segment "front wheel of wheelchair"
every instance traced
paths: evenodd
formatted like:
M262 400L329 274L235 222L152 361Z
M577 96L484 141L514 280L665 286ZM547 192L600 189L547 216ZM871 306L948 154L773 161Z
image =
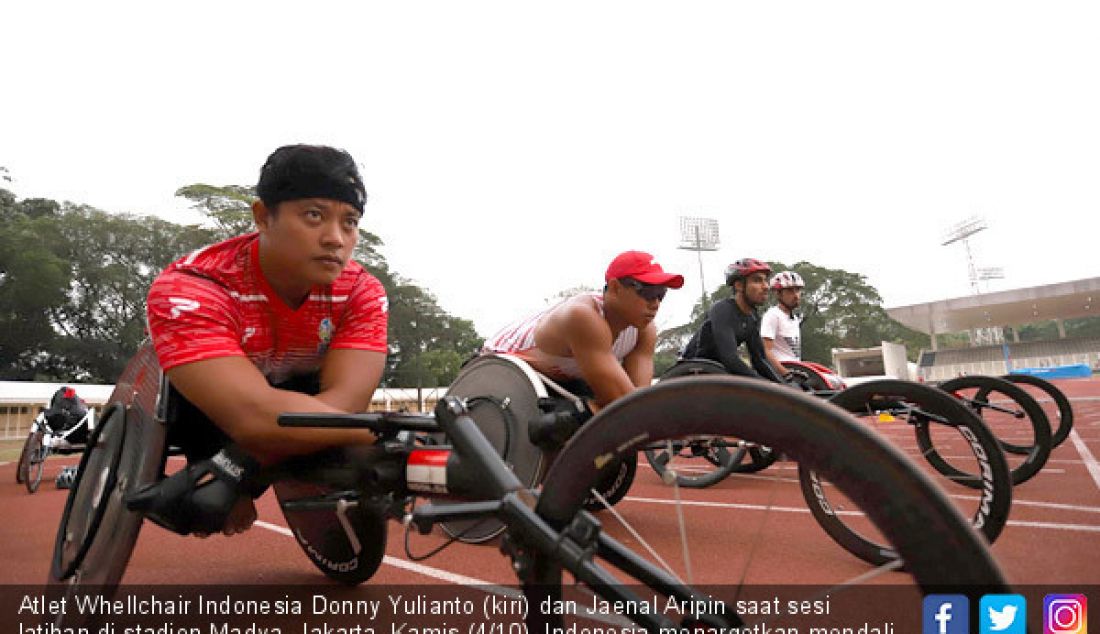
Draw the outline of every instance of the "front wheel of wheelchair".
M123 498L126 492L156 479L162 470L166 451L165 425L143 415L140 409L113 402L104 411L98 425L90 434L59 525L49 577L51 583L63 582L75 586L117 586L125 571L143 520L141 514L127 510Z
M43 474L45 462L49 455L49 449L43 445L44 432L36 431L29 440L31 444L30 452L27 458L26 471L24 478L24 484L28 492L32 494L36 492L40 485Z
M312 563L329 578L346 585L358 585L370 579L382 563L387 543L387 521L383 510L352 492L344 492L322 485L291 480L285 480L274 483L275 492L288 525L295 539Z
M530 610L526 625L540 632L586 618L580 611L535 610L546 600L576 599L578 606L592 603L585 591L603 592L607 587L634 588L647 600L652 592L684 600L694 585L697 593L731 583L731 568L714 562L744 548L747 542L765 543L767 522L744 522L743 511L731 505L707 505L707 521L682 526L691 533L680 540L667 538L678 512L701 512L672 499L651 505L641 499L623 514L636 530L620 538L611 537L608 526L594 532L592 518L584 517L582 505L592 483L599 480L606 456L620 456L653 442L699 435L730 435L770 446L830 479L882 533L890 549L905 563L905 574L926 591L950 592L980 586L987 592L1005 591L1006 583L984 540L934 482L879 434L857 423L849 414L820 399L762 381L722 376L702 376L691 379L664 382L632 393L612 403L575 435L548 471L535 511L544 521L561 531L571 547L589 548L582 559L568 561L555 550L529 549L521 560L523 587ZM854 582L845 572L824 567L817 571L838 588ZM688 614L664 614L668 619L684 618L683 629L694 627ZM644 540L654 547L650 558L635 546ZM729 603L724 615L737 620L737 610ZM578 576L565 571L566 565L583 570Z
M38 432L31 431L28 435L21 452L18 464L16 470L16 484L22 484L26 481L29 470L30 458L35 446L35 439ZM38 444L42 443L39 437Z
M915 463L923 456L927 464L956 483L981 490L980 496L957 496L957 508L971 518L972 525L992 544L1006 526L1011 505L1012 485L1008 465L995 437L970 408L943 391L921 384L895 380L878 380L863 383L835 395L831 402L852 413L854 420L867 429L873 429L901 448L910 446L901 437L909 435L897 423L897 418L910 417L906 422L913 425L921 451L906 450ZM832 539L855 556L874 565L883 565L897 558L897 554L865 514L824 476L800 464L799 477L801 490L813 517ZM950 464L937 449L951 447ZM883 418L884 408L895 409L896 413Z
M1042 408L1030 394L1015 384L999 378L972 375L954 378L939 385L940 389L959 399L979 417L996 438L1002 449L1009 452L1009 466L1013 485L1021 484L1038 474L1049 458L1052 447L1052 434L1050 422ZM918 433L918 442L930 460L940 457L927 434ZM946 461L938 460L932 464L950 478L961 473Z

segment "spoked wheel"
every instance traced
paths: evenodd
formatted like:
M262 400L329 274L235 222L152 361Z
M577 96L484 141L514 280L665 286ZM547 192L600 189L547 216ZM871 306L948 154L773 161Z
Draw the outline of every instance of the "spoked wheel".
M1023 458L1010 457L1009 464L1013 484L1022 484L1039 472L1049 457L1051 449L1051 428L1048 418L1038 403L1023 389L1005 380L984 376L964 376L944 382L938 387L959 399L979 416L1004 448L1006 442L1021 450ZM918 439L923 449L930 452L929 459L940 471L951 478L967 471L957 469L947 460L942 460L942 453L936 450L934 439L918 432ZM977 481L971 480L973 486L977 487Z
M329 578L348 585L356 585L368 580L377 570L383 559L387 541L386 518L382 510L359 498L354 492L343 492L317 484L294 481L279 481L274 486L281 509L296 540L312 563Z
M1037 401L1047 414L1053 430L1051 442L1052 448L1059 446L1068 436L1072 429L1074 420L1074 414L1072 406L1069 400L1062 391L1048 381L1039 377L1023 374L1007 374L1002 378L1024 389ZM1029 447L1007 443L1003 443L1005 450L1014 453L1028 453Z
M28 440L31 443L30 452L27 459L26 470L23 481L28 492L32 494L36 492L40 485L43 474L45 462L48 457L50 452L48 448L43 445L44 432L40 431L35 431Z
M16 470L16 483L21 484L27 481L31 457L35 447L41 445L41 432L31 431L28 435L21 452L18 464Z
M839 393L830 401L853 414L855 422L899 447L909 447L910 458L917 463L923 462L902 424L913 425L918 437L934 438L937 446L950 452L951 465L933 448L930 453L920 452L936 470L963 485L980 489L980 496L960 495L953 496L956 507L971 518L973 523L992 544L1006 524L1011 504L1012 489L1007 464L995 438L976 416L958 400L935 388L905 381L869 381ZM882 565L898 558L887 538L859 508L858 504L832 485L827 477L800 463L799 478L802 492L815 519L838 544L859 558L875 565Z
M734 436L773 447L831 480L881 532L890 548L904 561L906 572L922 589L948 592L976 585L1005 589L1005 582L983 539L934 483L880 435L858 424L849 414L821 400L780 386L738 377L702 376L657 384L617 400L577 433L548 472L535 511L552 526L582 528L575 519L591 484L600 477L601 457L635 451L639 445L696 435ZM564 573L559 559L533 553L524 580L528 606L537 606L545 599L559 601L565 588L571 593L599 585L602 592L626 596L639 584L686 601L689 595L679 590L677 579L687 579L686 585L729 584L737 579L733 561L752 544L737 532L756 522L729 520L691 524L692 535L687 535L685 522L680 522L681 542L655 541L675 528L677 516L703 508L661 503L641 508L635 516L656 526L648 544L657 555L641 560L633 555L648 535L631 533L631 552L609 535L609 525L593 540L591 557L583 558L575 589L573 573ZM532 608L527 628L563 627L563 620L583 620L583 615L546 614ZM728 624L742 622L733 606L727 603ZM693 565L691 548L710 549ZM686 615L674 627L691 627L695 621ZM570 538L584 540L585 530L570 530ZM818 566L814 574L833 574L833 569ZM836 580L837 587L853 579ZM646 622L652 630L662 624Z

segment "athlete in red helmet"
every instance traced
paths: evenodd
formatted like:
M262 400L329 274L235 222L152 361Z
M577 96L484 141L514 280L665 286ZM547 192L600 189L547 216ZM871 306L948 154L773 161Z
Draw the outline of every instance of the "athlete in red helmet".
M767 300L768 286L768 275L772 272L769 265L757 259L746 258L734 262L725 269L726 283L733 289L733 297L717 302L711 308L702 326L693 336L681 354L682 358L704 358L719 362L731 373L746 376L759 377L778 382L784 382L776 370L768 363L760 333L760 325L757 309ZM739 356L738 349L743 343L746 347L751 365L746 364Z

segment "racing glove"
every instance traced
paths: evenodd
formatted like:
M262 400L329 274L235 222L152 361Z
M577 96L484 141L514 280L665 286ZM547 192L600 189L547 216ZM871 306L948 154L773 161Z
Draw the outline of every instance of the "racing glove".
M241 495L260 496L268 486L259 479L260 464L234 444L229 444L211 457L191 464L170 476L126 495L125 502L129 510L141 512L154 523L179 534L202 533L208 534L221 531L231 511Z
M812 392L810 385L810 377L808 373L800 369L790 369L787 374L782 377L785 384L802 390L806 392Z

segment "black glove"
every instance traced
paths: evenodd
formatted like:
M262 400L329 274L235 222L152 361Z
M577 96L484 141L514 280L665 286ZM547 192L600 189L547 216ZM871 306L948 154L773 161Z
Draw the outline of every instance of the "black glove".
M193 533L213 533L221 531L231 511L241 495L259 496L268 487L258 479L259 463L234 444L229 444L211 457L191 464L169 477L126 495L125 500L128 510L141 512L156 524L182 535Z
M541 399L539 406L545 413L528 422L528 436L531 442L545 451L554 451L563 446L582 424L592 418L593 413L586 399L580 399L579 403L571 399Z
M809 374L803 370L799 369L789 369L788 373L782 377L785 384L792 386L807 392L813 391L809 384L811 380Z

